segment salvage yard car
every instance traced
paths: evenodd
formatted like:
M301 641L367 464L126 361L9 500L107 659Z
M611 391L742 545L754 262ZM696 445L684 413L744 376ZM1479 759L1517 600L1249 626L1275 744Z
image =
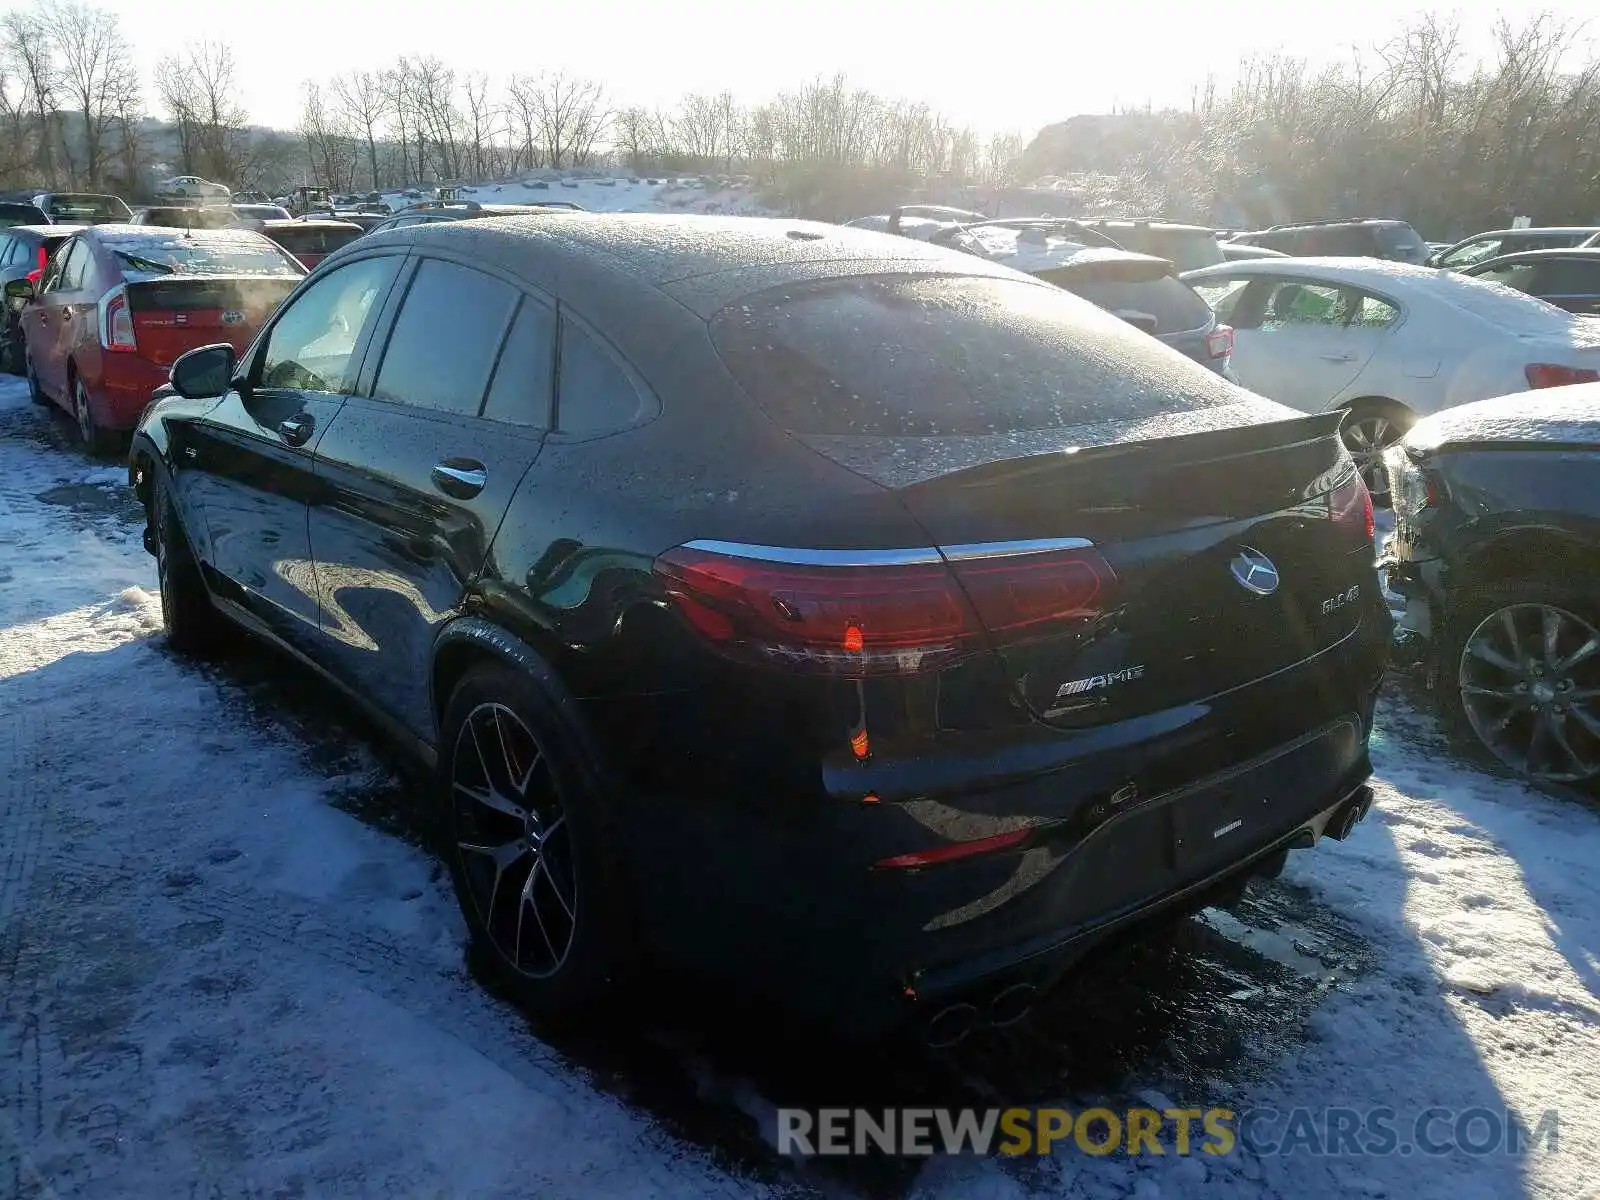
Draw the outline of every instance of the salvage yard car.
M19 319L25 347L25 370L34 402L58 405L73 415L84 444L92 454L103 455L118 450L179 354L198 345L226 341L243 351L267 317L305 273L281 248L260 235L244 230L177 230L156 226L115 225L86 228L57 249L37 287L27 278L6 283L6 297L24 302Z
M1244 260L1183 275L1234 330L1233 370L1244 387L1306 412L1348 409L1345 437L1376 498L1388 497L1382 454L1421 414L1517 390L1542 388L1600 379L1600 325L1505 287L1450 272L1403 264L1331 258Z
M1419 422L1388 455L1394 490L1395 529L1386 563L1391 588L1407 600L1397 645L1418 649L1441 705L1459 728L1513 772L1541 781L1592 784L1600 780L1600 383L1553 389L1535 396L1511 395L1450 409Z
M7 229L0 236L0 287L15 279L25 279L37 288L54 252L61 244L87 227L64 224L43 224L34 226L18 226ZM25 301L7 297L3 330L0 334L0 370L19 375L24 373L24 342L19 320Z
M359 224L341 219L304 217L285 220L270 220L263 222L261 232L288 252L308 270L314 269L327 255L361 237L365 231Z
M118 196L101 194L52 192L39 194L33 198L34 205L45 213L50 221L55 222L85 225L129 222L133 215L126 204Z
M1324 835L1347 836L1369 807L1367 742L1391 624L1377 594L1370 501L1330 415L1306 417L1245 393L1085 301L997 264L902 239L800 221L567 213L416 226L373 233L332 256L281 307L245 355L233 344L191 350L140 424L130 455L173 647L197 651L234 623L292 650L434 765L443 850L472 934L526 1001L545 1014L588 1010L648 952L866 1031L911 1021L932 1041L955 1040L981 1020L1012 1021L1091 945L1146 915L1194 907Z

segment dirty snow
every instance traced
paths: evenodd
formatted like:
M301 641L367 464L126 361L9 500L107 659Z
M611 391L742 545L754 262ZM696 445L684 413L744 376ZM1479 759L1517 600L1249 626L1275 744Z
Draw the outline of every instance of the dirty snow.
M12 379L0 381L0 1177L3 1196L668 1196L859 1193L775 1163L760 1171L681 1138L547 1045L464 972L461 924L437 866L424 852L345 813L335 801L374 765L360 743L329 769L285 717L251 708L227 668L194 668L166 654L152 569L117 472L83 459ZM1287 883L1371 944L1370 967L1321 969L1303 938L1254 929L1238 914L1210 913L1207 923L1246 954L1307 963L1315 1002L1296 1047L1246 1068L1216 1068L1197 1084L1146 1063L1111 1088L1085 1092L1061 1082L1063 1103L1387 1106L1409 1117L1431 1106L1561 1110L1558 1152L1488 1156L1089 1158L1070 1150L1042 1163L931 1160L883 1195L997 1199L1033 1195L1138 1200L1191 1196L1488 1200L1593 1196L1600 1168L1590 1102L1600 1094L1600 825L1592 807L1526 789L1462 763L1398 691L1386 699L1375 744L1377 809L1350 840L1292 857ZM781 1100L699 1063L700 1088L754 1128Z

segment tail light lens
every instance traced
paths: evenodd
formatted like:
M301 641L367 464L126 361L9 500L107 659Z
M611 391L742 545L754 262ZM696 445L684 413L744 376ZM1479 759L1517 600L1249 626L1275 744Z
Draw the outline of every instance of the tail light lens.
M855 678L941 669L981 650L987 644L1032 638L1095 616L1116 579L1109 566L1091 547L1062 552L990 557L971 549L949 564L936 551L883 553L865 552L847 564L784 561L808 554L754 547L714 551L690 543L658 557L654 569L672 603L690 626L720 652L738 659L813 673Z
M1581 383L1600 381L1600 370L1577 368L1556 364L1536 363L1525 366L1525 375L1531 389L1541 389Z
M1369 543L1375 536L1375 513L1372 497L1359 471L1353 470L1343 483L1328 493L1328 499L1330 518L1337 524L1353 530L1362 530Z
M101 301L101 324L102 344L108 351L133 352L137 350L134 328L125 290L119 288L108 293Z
M1229 357L1234 349L1235 337L1233 327L1226 325L1216 325L1207 336L1206 341L1208 355L1212 359L1219 359Z

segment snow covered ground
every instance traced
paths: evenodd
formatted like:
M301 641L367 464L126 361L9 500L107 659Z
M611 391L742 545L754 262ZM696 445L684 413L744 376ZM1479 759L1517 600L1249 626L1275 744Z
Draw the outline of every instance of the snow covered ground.
M1600 819L1590 807L1532 792L1460 761L1398 689L1385 702L1376 750L1378 808L1349 841L1294 856L1284 881L1253 886L1245 904L1194 923L1173 950L1129 955L1120 969L1081 979L1019 1034L902 1076L670 1021L645 1034L619 1030L586 1044L544 1040L467 972L461 923L434 860L391 830L386 802L404 793L384 755L308 682L268 658L197 669L166 654L153 575L119 469L89 463L14 379L0 380L0 1195L21 1197L886 1195L914 1197L1389 1197L1505 1200L1599 1195L1600 1001ZM1560 1111L1558 1151L1491 1155L1087 1157L1070 1148L1041 1163L972 1158L837 1166L788 1165L761 1148L776 1104L919 1104L944 1094L1008 1103L1392 1107L1405 1123L1428 1108Z
M511 181L481 183L460 189L460 199L486 204L574 203L595 212L650 212L756 216L781 215L763 206L754 185L745 179L707 176L661 176L566 174L545 171L531 173ZM418 201L398 192L385 192L384 200L395 212Z

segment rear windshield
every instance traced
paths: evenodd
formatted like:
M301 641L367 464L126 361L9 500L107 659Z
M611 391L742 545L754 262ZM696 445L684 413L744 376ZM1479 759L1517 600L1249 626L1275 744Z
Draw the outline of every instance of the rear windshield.
M962 436L1062 428L1109 420L1143 420L1159 415L1236 402L1239 397L1202 368L1174 354L1133 327L1058 289L1013 280L964 277L873 277L801 283L746 297L722 310L711 322L712 341L737 381L774 421L795 433L816 435L901 436Z
M163 275L233 275L298 277L303 271L274 246L232 242L211 243L176 239L170 242L128 243L112 246L126 281L132 282Z
M1175 277L1166 277L1144 282L1099 281L1067 283L1067 289L1114 313L1129 311L1147 313L1156 319L1156 333L1160 335L1203 328L1212 321L1211 308L1193 289Z
M1389 225L1381 225L1376 228L1375 233L1378 243L1389 253L1401 252L1416 257L1419 262L1429 256L1427 244L1410 224L1400 223Z
M268 236L292 254L315 253L322 254L331 253L363 235L362 229L319 228L318 227L277 229L271 230Z
M126 206L117 197L88 195L54 195L47 200L47 212L53 217L70 221L106 221L125 220L131 215Z

